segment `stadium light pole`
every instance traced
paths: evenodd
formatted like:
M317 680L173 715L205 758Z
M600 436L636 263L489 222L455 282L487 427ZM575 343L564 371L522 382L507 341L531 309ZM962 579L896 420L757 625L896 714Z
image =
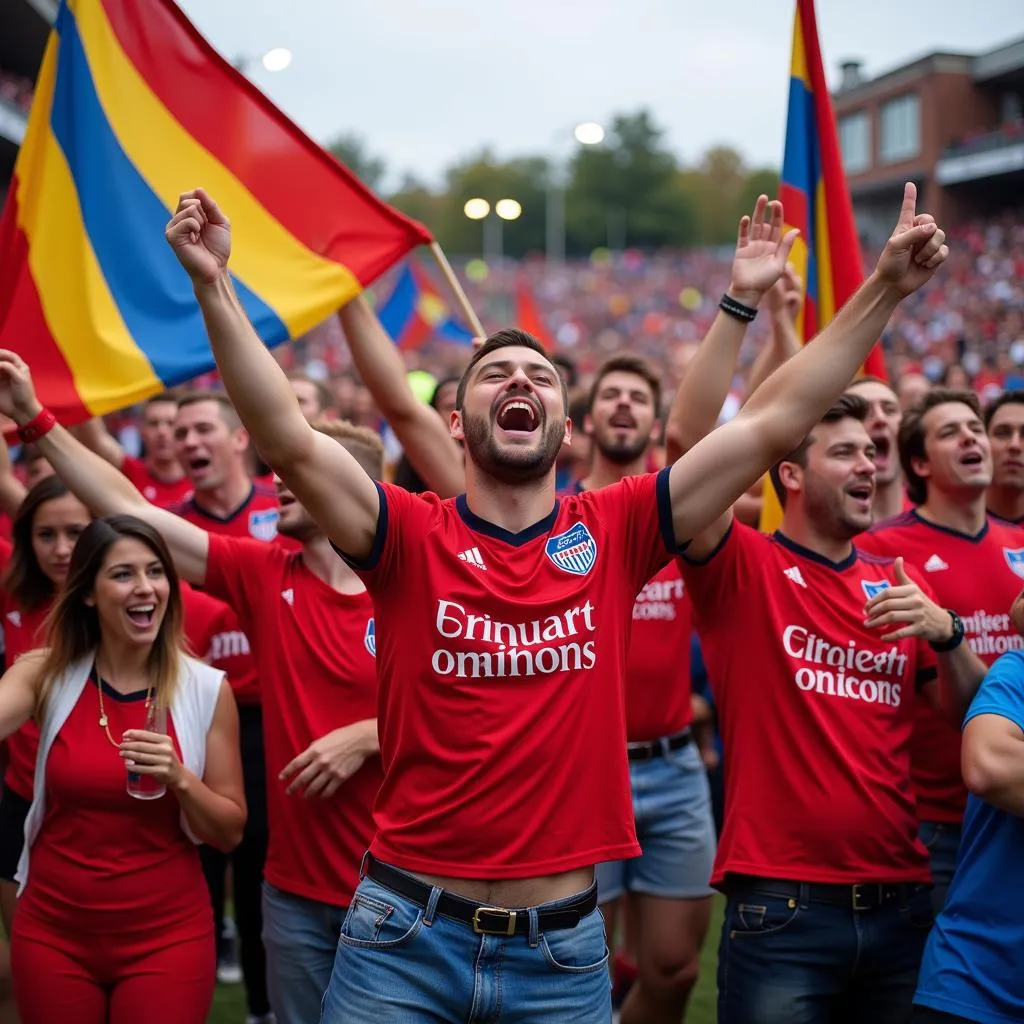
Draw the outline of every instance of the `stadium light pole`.
M292 62L293 54L289 49L282 47L274 47L257 56L249 55L239 55L234 58L233 63L234 67L243 74L247 74L254 62L258 61L264 70L273 73L279 72L288 68Z
M522 206L517 200L510 198L498 199L492 208L488 201L480 197L473 197L464 204L463 212L468 219L482 222L482 256L486 262L499 261L503 256L503 221L515 221L522 215Z
M565 206L567 184L565 178L567 168L560 154L552 158L546 197L546 254L548 263L564 263L566 242ZM603 143L606 134L603 126L595 122L584 122L576 125L572 132L573 137L580 146L594 146ZM554 138L556 153L567 139L568 133L560 132Z

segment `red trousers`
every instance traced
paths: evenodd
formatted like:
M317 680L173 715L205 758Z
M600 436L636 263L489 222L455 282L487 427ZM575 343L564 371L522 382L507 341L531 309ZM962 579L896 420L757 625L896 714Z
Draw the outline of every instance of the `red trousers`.
M176 941L172 931L126 934L119 929L76 933L74 927L50 933L34 921L19 928L20 913L15 915L11 948L15 996L21 1024L55 1024L62 1021L89 1024L205 1024L215 987L216 954L212 927L206 936Z

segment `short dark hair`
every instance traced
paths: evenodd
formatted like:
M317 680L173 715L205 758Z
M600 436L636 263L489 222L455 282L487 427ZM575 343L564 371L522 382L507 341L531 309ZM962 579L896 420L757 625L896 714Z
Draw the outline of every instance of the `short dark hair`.
M164 391L145 400L142 407L144 411L153 405L160 404L172 404L176 406L180 405L180 396L170 391Z
M498 331L488 337L481 346L473 355L459 380L456 398L456 409L462 410L469 378L476 365L484 358L496 350L508 347L522 347L527 348L542 356L547 362L552 362L551 357L538 339L529 333L517 328L507 328ZM568 390L565 380L552 363L560 383L564 406L568 409Z
M996 412L1005 405L1016 404L1024 405L1024 390L1013 390L1005 391L987 405L984 410L983 417L984 424L987 432L990 428L991 422Z
M240 429L243 425L236 409L227 394L221 391L209 390L191 390L179 396L177 403L179 410L203 402L212 402L218 406L223 420L230 430Z
M927 500L927 482L913 468L913 460L925 458L925 431L923 425L923 417L935 407L945 404L963 404L970 408L980 420L982 413L979 399L975 393L968 390L937 387L930 390L921 401L913 406L904 413L898 434L898 448L901 465L905 478L908 497L913 504L920 505Z
M551 357L552 363L562 374L570 390L578 385L578 372L575 362L570 358L563 354L557 354Z
M822 417L818 424L826 424L838 422L844 419L853 419L862 423L867 420L869 409L867 402L858 395L846 391ZM795 463L804 468L807 464L807 453L814 440L813 428L798 446L771 467L769 474L772 485L780 504L784 508L786 504L787 493L781 481L780 468L783 463Z
M604 377L616 372L622 372L634 375L644 380L651 389L656 417L660 413L661 393L661 380L647 360L634 354L622 352L614 355L605 360L599 368L589 391L587 405L588 412L592 409Z

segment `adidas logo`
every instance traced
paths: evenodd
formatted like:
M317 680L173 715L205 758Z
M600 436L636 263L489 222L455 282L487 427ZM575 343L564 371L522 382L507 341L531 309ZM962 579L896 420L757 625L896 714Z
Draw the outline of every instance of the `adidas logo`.
M793 582L806 589L807 585L798 566L794 566L784 570L784 575Z
M487 568L477 547L473 547L459 553L458 558L463 561L485 572Z
M933 554L924 564L925 571L932 572L947 570L950 566L937 554Z
M294 592L292 588L289 588L281 592L281 596L290 606L294 606Z
M21 615L19 611L12 611L7 614L6 618L17 628L21 628Z

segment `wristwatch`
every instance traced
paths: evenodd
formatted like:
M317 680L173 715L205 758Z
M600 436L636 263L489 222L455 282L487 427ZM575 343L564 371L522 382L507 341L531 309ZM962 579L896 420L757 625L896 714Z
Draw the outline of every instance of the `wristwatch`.
M963 621L957 613L947 609L947 613L949 614L952 624L953 631L951 636L948 640L938 643L929 641L930 648L937 652L942 653L951 651L955 649L963 642L965 634L965 629Z

